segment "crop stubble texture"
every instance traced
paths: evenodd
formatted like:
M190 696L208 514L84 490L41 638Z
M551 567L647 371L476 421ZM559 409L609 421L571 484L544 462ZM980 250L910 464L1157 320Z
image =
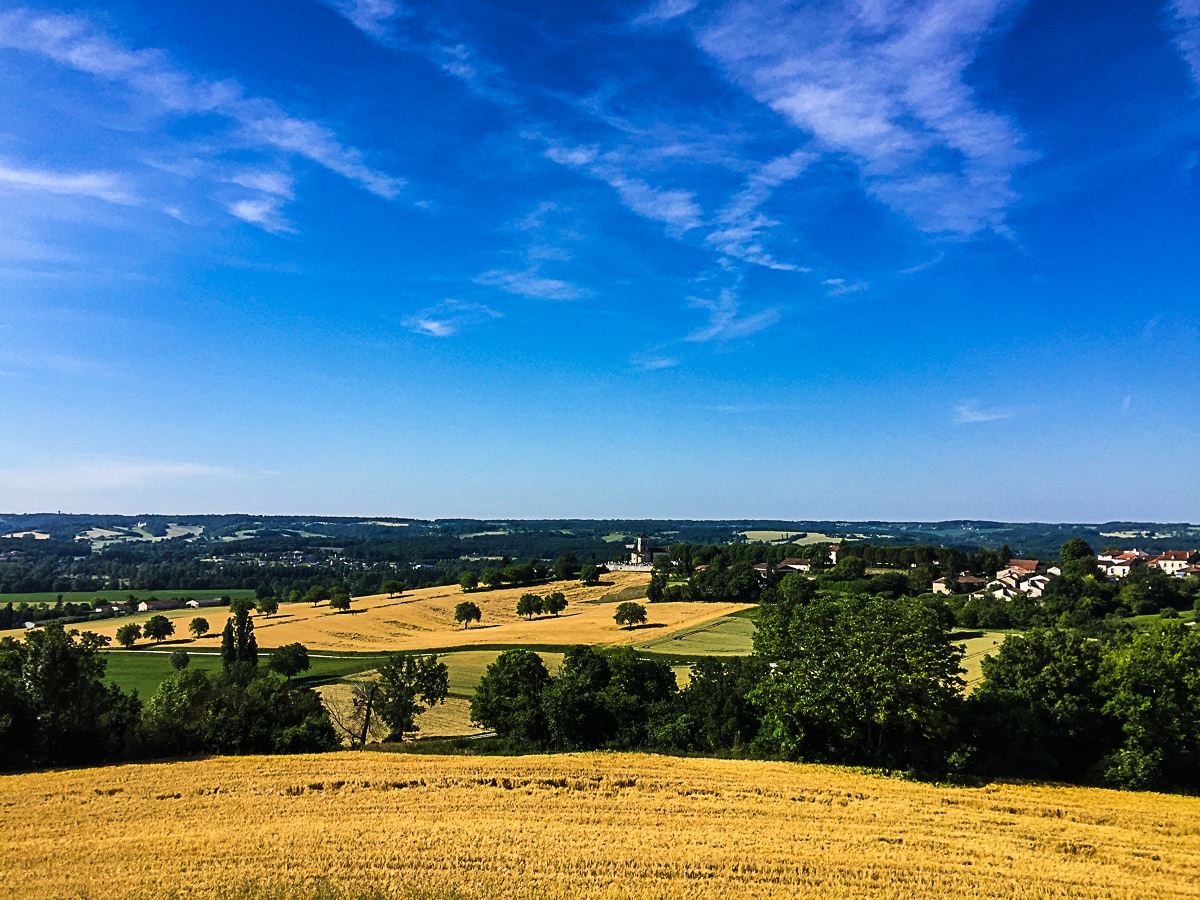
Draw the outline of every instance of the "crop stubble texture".
M208 897L238 886L238 896L306 897L314 883L371 896L542 898L804 897L815 898L1135 898L1200 896L1200 799L1053 787L939 788L823 767L619 754L591 754L506 758L340 753L317 756L229 758L0 777L0 897L24 898Z

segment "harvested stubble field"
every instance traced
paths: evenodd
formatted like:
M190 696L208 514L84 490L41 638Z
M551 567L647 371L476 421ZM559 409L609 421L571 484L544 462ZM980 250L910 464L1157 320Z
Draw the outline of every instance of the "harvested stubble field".
M815 766L609 754L488 758L342 753L318 756L229 758L0 777L0 895L27 900L50 898L283 897L339 897L636 898L801 897L812 898L1196 898L1200 881L1200 798L1037 786L933 787Z
M357 651L422 650L478 646L564 645L632 645L654 635L689 628L749 607L745 604L717 603L660 603L648 607L649 624L633 629L618 627L613 620L614 605L604 599L629 588L647 583L650 576L639 572L616 572L606 576L602 585L588 587L576 582L555 582L529 587L463 593L458 586L427 588L394 597L383 595L355 598L350 613L339 613L323 605L285 604L275 616L254 615L255 635L261 649L299 642L314 651ZM175 623L177 635L166 645L218 647L220 631L228 612L224 608L166 612ZM544 595L552 591L563 591L569 605L560 616L538 616L529 621L515 613L518 597L529 591ZM455 606L468 598L481 608L482 621L466 629L454 621ZM214 636L195 641L187 639L186 623L197 614L209 620ZM130 618L87 624L86 629L113 637L122 623L139 620Z

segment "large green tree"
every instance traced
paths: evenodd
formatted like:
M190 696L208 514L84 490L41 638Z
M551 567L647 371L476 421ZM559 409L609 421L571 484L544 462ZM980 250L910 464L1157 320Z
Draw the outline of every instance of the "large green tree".
M463 624L464 628L468 627L471 621L477 622L481 620L482 613L477 604L471 601L464 601L457 604L455 610L455 621Z
M516 608L517 615L525 615L530 621L534 615L540 615L543 611L543 598L539 595L532 593L525 593L519 599Z
M0 643L0 672L7 673L6 686L0 686L0 699L16 716L4 722L6 710L0 708L0 746L15 741L23 743L19 756L39 765L79 764L117 759L127 754L140 711L138 700L103 682L106 662L101 651L110 639L88 632L66 631L60 623L48 622L43 628L29 632L21 643L8 638ZM0 759L0 769L14 764L8 759ZM14 734L7 732L23 726L29 730Z
M160 614L150 617L143 626L143 632L146 637L152 639L157 643L174 634L175 629L173 624L169 618Z
M222 634L222 655L224 668L229 669L237 664L256 666L258 661L258 647L253 624L249 611L252 606L240 605L235 608L235 615L228 618Z
M188 627L194 638L199 639L209 632L210 628L209 622L204 617L197 617L190 620Z
M431 707L444 702L449 690L448 669L435 655L421 656L393 653L379 670L380 695L375 705L376 712L391 730L388 740L399 740L406 734L417 730L416 717Z
M1103 661L1100 686L1108 698L1103 710L1120 724L1123 742L1107 761L1104 779L1113 786L1143 789L1200 789L1200 634L1177 619L1163 621L1146 633L1131 633L1115 639Z
M307 648L302 644L297 642L278 647L270 651L268 663L269 668L289 680L296 675L308 670L311 665Z
M756 655L771 668L751 697L763 710L763 736L773 749L787 758L927 770L939 767L957 724L963 681L960 674L963 650L950 639L941 609L915 598L883 599L859 594L816 598L800 603L783 600L760 611L755 640Z
M1070 629L1036 629L1006 638L996 655L982 659L983 681L966 703L966 748L971 755L971 770L989 777L1002 776L1075 781L1092 780L1102 758L1113 749L1118 737L1114 720L1102 713L1104 698L1098 686L1102 655L1101 645Z
M519 744L540 746L547 740L548 734L545 717L541 707L543 691L550 682L550 676L542 659L536 652L524 649L514 649L503 652L486 670L471 699L470 712L471 720Z
M618 625L624 625L631 629L637 624L641 624L647 622L647 613L644 605L631 601L625 601L618 604L613 618Z

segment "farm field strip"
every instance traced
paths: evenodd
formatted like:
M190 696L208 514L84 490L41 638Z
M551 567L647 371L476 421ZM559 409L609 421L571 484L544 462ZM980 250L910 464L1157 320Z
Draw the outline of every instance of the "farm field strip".
M962 664L964 671L963 676L968 694L983 682L982 661L985 657L992 656L999 652L1000 646L1008 635L1004 632L995 632L983 632L980 636L966 639L960 642L965 650Z
M752 652L755 623L749 619L725 616L711 621L677 631L659 638L654 638L636 645L638 649L649 652L676 655L747 655Z
M228 888L255 884L273 897L304 897L303 886L321 878L328 885L434 898L777 898L927 900L931 898L1195 898L1200 877L1200 798L1040 786L996 785L983 788L947 788L888 779L828 767L628 754L586 754L522 757L444 757L361 752L289 757L246 757L0 776L0 895L24 900L211 897Z
M228 595L233 598L255 598L255 591L251 589L190 589L168 590L126 590L44 592L0 594L0 603L12 603L17 605L23 602L31 604L55 604L61 594L64 603L89 603L98 598L111 603L123 603L131 594L139 601L155 597L159 599L186 598L204 599Z
M661 603L649 606L650 622L636 629L617 627L613 621L611 604L592 602L648 582L648 574L636 572L618 572L607 575L603 584L588 587L576 582L554 582L527 587L463 593L457 585L429 588L393 597L384 594L354 599L350 613L340 613L323 606L287 604L274 616L254 615L255 633L261 649L299 641L312 651L341 652L423 651L508 646L626 645L639 643L650 634L675 632L748 607L744 604ZM214 646L228 611L220 608L173 610L166 613L177 629L171 644ZM560 616L537 616L530 621L515 613L517 599L528 590L542 595L556 590L565 593L569 606ZM483 621L466 629L453 620L455 606L468 598L481 608ZM214 635L193 643L187 636L186 623L196 615L208 619ZM144 621L150 614L89 623L88 629L112 637L122 623Z

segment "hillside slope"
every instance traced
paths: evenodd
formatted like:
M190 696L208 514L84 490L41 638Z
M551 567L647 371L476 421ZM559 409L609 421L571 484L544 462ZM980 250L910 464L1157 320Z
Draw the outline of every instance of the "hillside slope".
M1019 785L950 790L815 766L609 754L498 758L339 753L319 756L237 758L27 774L0 778L0 896L25 898L210 897L232 888L237 896L312 897L313 878L338 888L379 890L362 896L666 898L670 897L947 898L1195 898L1200 880L1200 798Z

